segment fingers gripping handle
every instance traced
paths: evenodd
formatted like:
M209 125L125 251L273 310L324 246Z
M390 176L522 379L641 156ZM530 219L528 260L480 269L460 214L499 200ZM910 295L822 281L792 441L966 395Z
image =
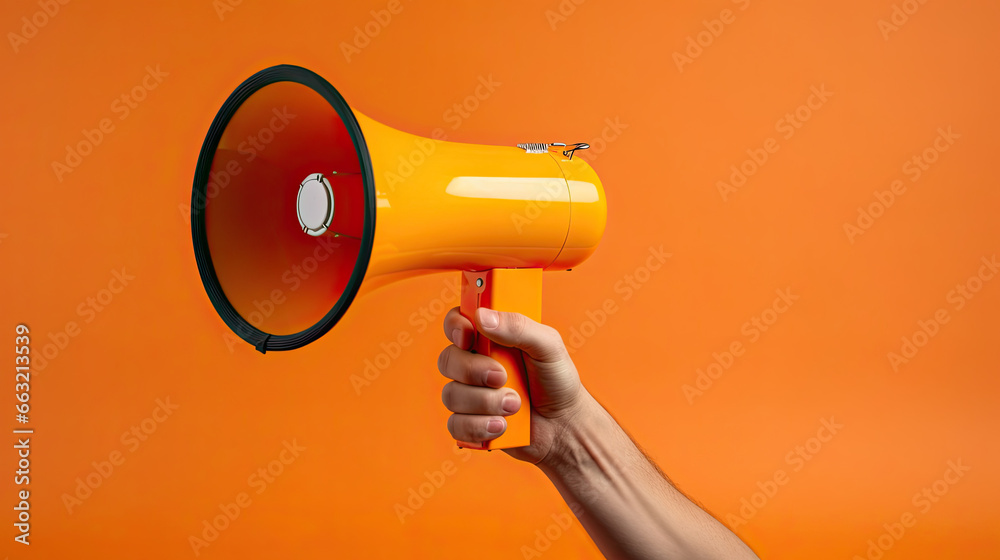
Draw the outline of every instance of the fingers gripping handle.
M477 272L464 271L462 279L460 313L475 324L475 310L479 307L485 307L499 311L518 312L536 321L541 322L542 268L525 269L495 269ZM517 413L506 417L507 429L501 436L480 445L457 441L459 446L474 449L504 449L530 445L530 413L529 382L525 370L522 350L496 344L476 330L473 349L476 353L488 355L499 362L507 373L507 382L505 386L514 389L520 396L522 405Z

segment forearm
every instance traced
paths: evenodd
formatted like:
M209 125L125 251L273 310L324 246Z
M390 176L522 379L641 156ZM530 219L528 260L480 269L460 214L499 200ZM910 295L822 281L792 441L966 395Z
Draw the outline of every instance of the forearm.
M606 410L586 393L581 408L539 466L557 488L606 558L731 559L735 558L756 559L754 553L734 534L677 490L646 457Z

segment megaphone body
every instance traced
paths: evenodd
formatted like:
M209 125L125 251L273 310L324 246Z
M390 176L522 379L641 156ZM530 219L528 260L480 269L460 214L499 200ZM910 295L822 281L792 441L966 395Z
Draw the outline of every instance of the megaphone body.
M607 217L603 186L589 165L573 153L587 145L529 144L507 147L456 143L408 134L376 122L351 108L327 81L305 68L283 65L260 71L237 88L219 111L204 142L196 169L191 207L193 242L200 275L214 308L236 334L262 352L295 349L318 339L335 325L359 294L414 275L451 270L461 272L461 313L470 318L478 306L521 313L541 321L542 272L571 269L590 257L600 241ZM525 378L522 354L477 335L473 350L497 359L508 372L508 385L530 403L530 380ZM530 445L530 407L524 406L508 419L506 433L481 445L459 444L482 450Z

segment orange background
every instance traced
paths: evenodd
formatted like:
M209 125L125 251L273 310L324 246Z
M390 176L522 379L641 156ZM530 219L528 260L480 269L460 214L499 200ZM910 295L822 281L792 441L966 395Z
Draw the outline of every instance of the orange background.
M604 182L609 203L608 228L598 253L573 272L546 275L543 318L568 337L610 298L617 310L573 354L586 384L680 486L720 518L735 514L781 468L789 479L736 531L764 558L853 558L909 511L916 520L884 558L988 557L998 546L996 418L999 279L988 281L959 311L947 295L998 251L997 108L1000 6L989 2L927 2L885 39L878 22L892 18L894 2L580 2L401 2L402 10L348 61L341 49L387 2L283 3L246 0L220 16L211 1L146 2L69 2L25 43L1 48L4 163L0 232L2 330L12 339L17 322L30 325L35 356L72 320L81 329L32 379L31 546L12 543L14 450L3 452L3 554L13 558L193 558L189 537L244 491L252 501L199 555L206 558L331 557L523 558L529 546L548 558L600 557L579 523L556 531L552 515L569 511L540 471L500 454L456 455L446 429L435 357L445 344L438 314L428 328L409 318L423 306L441 310L441 288L458 283L457 271L393 285L355 303L341 324L321 340L297 352L260 354L242 342L232 346L200 283L185 214L198 150L217 108L244 78L274 63L295 63L321 73L361 112L393 127L426 136L443 127L449 140L505 145L535 141L592 141L588 157ZM61 182L51 166L106 117L116 127ZM359 396L349 381L403 331L414 339ZM894 369L888 356L942 307L949 319L908 363ZM780 148L725 201L717 185L770 137ZM906 188L864 234L850 239L843 228L899 178ZM692 403L682 390L736 340L746 351ZM958 137L914 183L902 166L950 126ZM742 328L787 288L800 298L756 341ZM125 460L69 514L63 498L117 450ZM673 57L726 8L734 12L718 36L680 71ZM971 468L926 512L912 500L958 460ZM123 120L112 104L142 82L148 64L169 74ZM280 457L284 441L306 448L259 495L247 477ZM134 452L121 439L167 398L178 406ZM823 85L832 94L789 139L778 123ZM443 484L401 523L396 511L446 460L453 463ZM809 442L830 416L843 426L799 471L786 455ZM98 313L77 313L123 266L135 278ZM502 84L459 124L446 112L490 76ZM17 34L40 6L30 0L3 3L0 31ZM623 284L660 245L672 256L626 299ZM599 151L608 118L628 125ZM2 401L14 403L10 377ZM2 424L16 427L9 404Z

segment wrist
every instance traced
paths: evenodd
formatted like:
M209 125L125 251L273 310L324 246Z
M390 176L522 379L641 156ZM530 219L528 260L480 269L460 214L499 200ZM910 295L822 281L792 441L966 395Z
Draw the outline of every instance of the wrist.
M581 386L580 394L573 407L559 419L559 426L547 454L536 465L550 478L563 472L581 469L589 461L588 442L594 439L593 435L603 429L603 425L610 416L606 411L586 389Z

